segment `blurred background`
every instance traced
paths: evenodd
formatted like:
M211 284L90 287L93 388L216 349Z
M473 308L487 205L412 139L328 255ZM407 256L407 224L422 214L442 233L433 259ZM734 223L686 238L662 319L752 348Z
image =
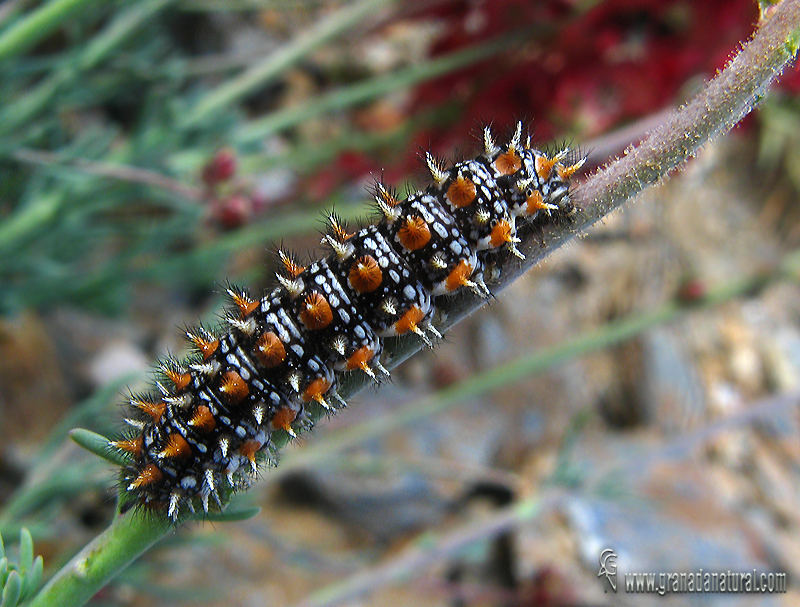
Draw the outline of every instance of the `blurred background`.
M8 546L27 525L49 576L108 525L114 510L115 470L65 438L78 425L109 435L119 430L126 393L149 387L154 360L184 351L183 325L215 322L227 279L258 293L272 284L275 244L317 256L322 213L332 208L351 221L369 216L367 187L377 178L411 189L427 184L418 156L426 149L454 161L475 154L484 123L505 136L521 118L542 145L567 143L588 152L590 171L632 145L719 70L759 22L759 6L752 0L415 0L125 0L6 0L0 7L0 531ZM264 507L259 517L240 523L189 525L170 535L93 599L92 606L406 605L546 607L560 605L664 604L661 596L604 595L598 560L604 547L616 550L621 571L772 571L788 573L788 595L674 595L668 604L796 604L800 543L799 296L796 273L800 232L800 74L792 67L755 113L704 151L682 171L553 256L447 335L443 344L404 363L382 389L361 392L347 409L285 449L281 463L236 502Z

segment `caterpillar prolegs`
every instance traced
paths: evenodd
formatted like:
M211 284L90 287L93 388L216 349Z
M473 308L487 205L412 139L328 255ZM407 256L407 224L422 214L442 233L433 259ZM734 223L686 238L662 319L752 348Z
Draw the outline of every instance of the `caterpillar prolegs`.
M565 148L552 156L531 146L530 137L524 141L520 122L508 142L498 145L488 127L483 130L483 151L479 156L447 167L427 153L426 160L433 184L402 199L382 182L374 186L375 205L381 220L352 232L333 214L321 242L330 250L328 256L303 267L292 255L279 251L282 270L277 276L277 286L259 299L240 289L228 288L232 304L219 331L213 332L200 327L186 332L196 354L183 363L170 359L160 365L163 381L157 382L158 393L131 398L130 433L110 443L129 459L121 473L121 509L138 506L165 513L172 521L199 507L208 512L225 492L247 486L272 448L277 432L294 436L310 405L332 410L345 406L336 390L344 372L363 372L376 381L389 374L380 361L386 338L413 333L428 346L441 337L434 325L436 309L444 299L467 289L486 299L491 293L488 283L497 256L518 255L519 229L529 222L548 221L569 211L569 180L584 162Z

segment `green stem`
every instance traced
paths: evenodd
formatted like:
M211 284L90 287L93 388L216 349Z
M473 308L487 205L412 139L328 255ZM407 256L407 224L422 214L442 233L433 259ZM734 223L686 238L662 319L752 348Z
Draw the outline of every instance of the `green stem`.
M229 82L217 88L197 103L179 122L180 128L191 128L215 113L270 82L309 53L331 39L353 27L358 22L366 18L392 0L363 0L357 4L339 11L321 22L314 28L294 38L291 43L273 53L264 60Z
M95 8L98 4L96 0L52 0L19 21L9 29L0 34L0 61L10 58L30 48L69 18L74 16L79 12L91 8Z
M110 527L70 560L28 605L28 607L71 607L83 605L101 588L152 546L172 528L168 523L160 519L143 514L129 513L115 519Z
M79 495L92 488L100 490L107 485L109 479L108 466L100 460L92 460L93 464L65 466L60 462L51 464L51 470L41 472L56 472L43 480L31 475L28 478L30 482L20 489L5 506L0 521L1 526L9 525L16 520L20 520L25 514L40 508L44 505L58 499L67 500L69 496Z

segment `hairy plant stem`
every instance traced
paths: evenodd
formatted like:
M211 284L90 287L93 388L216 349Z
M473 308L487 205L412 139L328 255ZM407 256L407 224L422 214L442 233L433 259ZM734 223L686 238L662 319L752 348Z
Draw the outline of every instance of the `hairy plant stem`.
M729 64L691 101L623 157L593 175L575 189L572 198L576 210L570 222L555 222L536 232L521 248L527 257L523 263L511 258L503 264L500 281L490 286L495 292L500 291L522 273L543 259L548 253L562 245L650 185L662 179L696 153L702 145L728 130L754 107L784 67L795 55L800 34L800 0L784 0L774 8L769 18ZM105 584L170 530L171 526L163 519L131 512L114 520L110 528L75 556L30 603L30 607L73 607L84 604ZM445 330L483 305L485 301L479 297L464 296L442 305L444 313L438 328ZM421 348L419 341L413 338L396 340L387 347L387 367L393 367ZM347 377L340 391L345 399L362 389L367 382L360 377Z

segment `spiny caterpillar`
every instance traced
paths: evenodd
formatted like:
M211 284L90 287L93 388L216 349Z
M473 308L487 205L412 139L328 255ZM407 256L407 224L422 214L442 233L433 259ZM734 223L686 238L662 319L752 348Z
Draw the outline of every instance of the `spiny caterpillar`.
M569 178L583 165L583 159L572 162L567 148L551 157L522 140L521 122L508 143L497 145L488 126L483 132L483 154L445 169L429 152L425 159L434 184L403 199L382 183L375 184L374 194L381 221L352 232L332 214L322 241L331 251L327 257L302 267L295 257L279 250L282 272L277 275L278 286L258 300L235 287L227 289L233 304L225 316L225 332L215 333L199 327L186 333L196 352L186 363L167 359L159 366L164 380L157 383L159 394L131 397L131 432L109 443L130 461L121 470L121 510L139 505L175 520L199 506L208 513L210 502L221 508L221 494L248 486L263 459L271 460L274 433L286 433L293 439L311 404L329 410L346 405L336 391L343 372L363 372L376 382L389 373L380 362L385 338L414 333L428 346L441 336L432 323L441 300L466 288L487 299L491 294L486 282L497 255L522 255L518 250L518 227L539 218L568 213Z

